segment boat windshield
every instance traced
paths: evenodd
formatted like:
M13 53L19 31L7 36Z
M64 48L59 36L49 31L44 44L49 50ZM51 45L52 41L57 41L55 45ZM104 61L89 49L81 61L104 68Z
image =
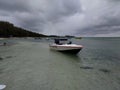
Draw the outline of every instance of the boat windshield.
M68 43L68 39L54 39L55 43L56 44L60 45L65 44L72 44L72 42L70 40Z

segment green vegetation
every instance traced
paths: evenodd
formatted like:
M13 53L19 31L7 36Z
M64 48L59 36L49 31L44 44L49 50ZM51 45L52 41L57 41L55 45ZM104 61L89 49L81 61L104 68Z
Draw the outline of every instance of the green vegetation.
M40 34L30 31L17 27L12 24L8 22L2 21L0 21L0 37L46 37L46 35Z

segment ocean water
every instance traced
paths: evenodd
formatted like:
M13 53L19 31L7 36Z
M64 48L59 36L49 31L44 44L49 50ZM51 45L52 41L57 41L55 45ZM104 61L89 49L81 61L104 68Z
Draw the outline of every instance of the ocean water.
M120 38L84 38L80 39L72 39L73 44L74 43L81 44L85 47L76 55L65 54L58 52L49 50L49 43L53 42L52 41L47 39L38 40L32 39L8 39L0 40L0 44L4 42L8 42L6 46L0 46L0 84L5 84L7 87L3 90L120 90Z

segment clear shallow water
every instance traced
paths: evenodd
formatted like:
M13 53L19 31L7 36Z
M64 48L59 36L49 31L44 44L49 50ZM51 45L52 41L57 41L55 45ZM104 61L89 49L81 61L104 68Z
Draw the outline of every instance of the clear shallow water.
M82 51L75 56L76 55L69 55L49 50L49 46L48 45L51 41L44 40L40 40L28 39L30 40L22 39L12 39L0 40L0 44L1 43L5 41L9 43L7 46L0 46L0 84L6 84L7 86L5 90L120 90L120 54L119 56L120 50L120 38L84 38L80 40L78 40L72 39L73 43L82 44L84 47Z

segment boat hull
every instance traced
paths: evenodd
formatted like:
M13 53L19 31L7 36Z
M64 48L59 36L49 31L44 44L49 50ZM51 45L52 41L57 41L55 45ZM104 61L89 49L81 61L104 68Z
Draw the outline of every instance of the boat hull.
M78 54L76 53L80 52L81 49L74 49L70 50L59 50L59 52L71 54Z

